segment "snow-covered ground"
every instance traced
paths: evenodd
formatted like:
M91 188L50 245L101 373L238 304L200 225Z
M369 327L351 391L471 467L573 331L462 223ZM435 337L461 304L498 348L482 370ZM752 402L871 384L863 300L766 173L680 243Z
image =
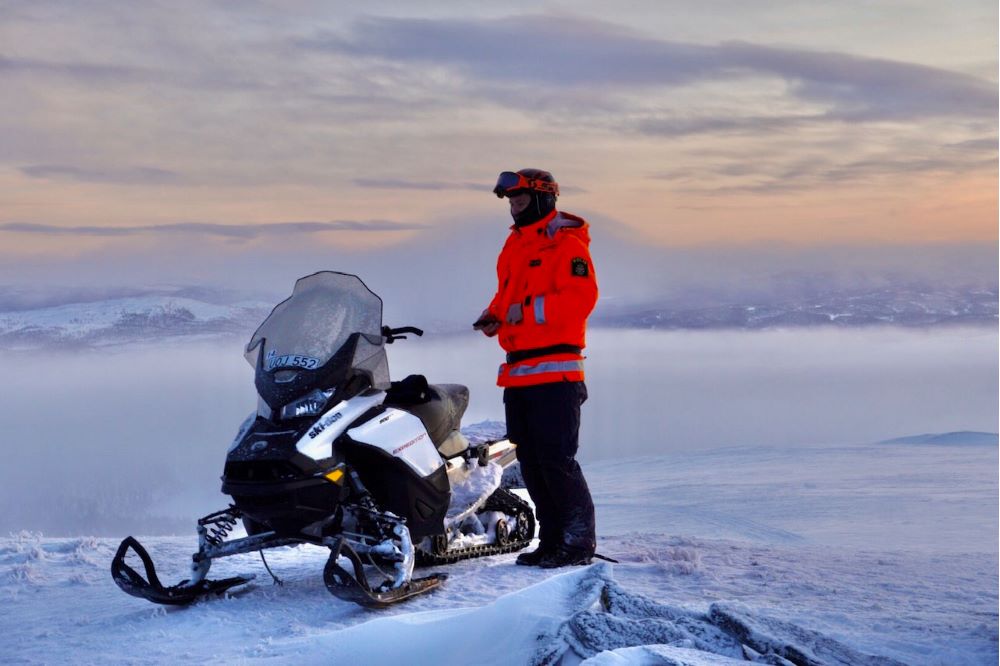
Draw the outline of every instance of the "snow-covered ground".
M119 592L107 571L117 540L89 538L56 539L26 532L0 540L0 654L3 663L170 663L529 664L724 664L735 663L972 665L997 663L997 446L982 445L873 444L865 446L726 449L597 462L585 466L598 510L599 551L620 562L554 572L515 566L513 554L447 566L450 577L441 589L384 611L367 611L331 597L322 583L323 549L305 546L271 551L267 560L284 585L274 586L257 555L239 556L214 564L212 577L249 572L259 575L256 584L241 594L180 609L158 607ZM143 538L167 582L181 579L195 542L194 536Z

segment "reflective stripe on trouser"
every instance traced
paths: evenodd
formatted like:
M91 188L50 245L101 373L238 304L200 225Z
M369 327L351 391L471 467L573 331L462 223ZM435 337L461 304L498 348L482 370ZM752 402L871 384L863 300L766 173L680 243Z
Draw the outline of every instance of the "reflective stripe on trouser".
M497 385L504 387L529 386L561 381L568 381L573 382L584 381L584 372L583 359L577 356L569 355L557 355L524 361L514 364L502 364L498 371Z

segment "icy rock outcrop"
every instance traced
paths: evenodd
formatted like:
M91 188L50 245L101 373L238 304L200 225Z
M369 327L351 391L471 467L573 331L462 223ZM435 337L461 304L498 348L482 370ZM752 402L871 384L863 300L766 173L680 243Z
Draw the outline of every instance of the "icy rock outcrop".
M581 657L593 656L602 652L646 645L658 645L695 650L737 659L743 658L740 642L710 622L708 617L682 608L659 603L645 597L627 592L615 581L608 579L602 591L600 608L583 610L572 617L564 625L562 635L568 646Z
M781 666L904 666L899 662L888 658L864 654L820 633L758 614L738 603L719 602L712 605L707 614L662 603L627 591L611 578L608 565L594 565L608 567L595 572L590 582L603 581L599 606L583 607L565 621L543 649L538 652L534 664L557 664L570 655L589 664L639 663L673 666L749 662Z

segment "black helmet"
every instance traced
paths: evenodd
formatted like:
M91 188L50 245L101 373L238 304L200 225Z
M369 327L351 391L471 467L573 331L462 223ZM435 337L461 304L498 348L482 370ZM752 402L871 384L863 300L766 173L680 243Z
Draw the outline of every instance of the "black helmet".
M526 192L530 194L532 199L528 206L517 215L513 215L516 226L525 226L541 220L555 209L556 200L559 194L559 186L550 172L541 169L527 168L514 172L502 172L498 178L494 193L499 197L510 196Z

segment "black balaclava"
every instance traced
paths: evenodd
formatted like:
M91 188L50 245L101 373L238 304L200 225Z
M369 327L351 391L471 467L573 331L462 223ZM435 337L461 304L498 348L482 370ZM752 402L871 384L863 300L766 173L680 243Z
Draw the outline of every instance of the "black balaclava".
M516 227L524 227L535 223L541 220L555 209L556 199L554 195L550 193L527 190L531 196L531 200L526 208L518 214L512 216Z

